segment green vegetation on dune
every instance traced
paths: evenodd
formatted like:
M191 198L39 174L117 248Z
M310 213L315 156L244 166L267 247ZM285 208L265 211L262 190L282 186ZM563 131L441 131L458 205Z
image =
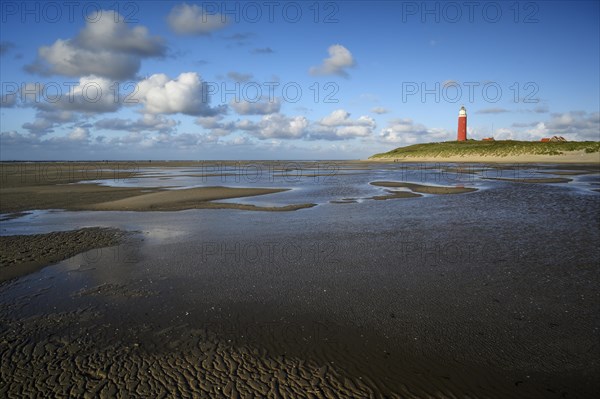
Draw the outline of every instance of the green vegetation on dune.
M388 152L373 155L368 159L389 158L432 157L475 156L487 156L502 157L520 155L559 155L573 151L584 151L587 153L595 153L600 152L600 142L591 141L579 142L537 142L506 140L500 141L483 141L470 140L462 142L455 141L432 143L417 144L405 147L400 147Z

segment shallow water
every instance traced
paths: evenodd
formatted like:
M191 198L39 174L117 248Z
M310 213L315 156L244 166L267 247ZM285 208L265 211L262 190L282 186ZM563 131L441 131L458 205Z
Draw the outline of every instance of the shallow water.
M35 361L25 364L18 351L57 336L55 346L75 344L74 353L64 350L62 368L82 351L86 358L97 356L100 369L116 362L131 371L131 361L120 351L130 347L143 363L153 358L165 370L179 370L166 359L182 352L197 353L198 330L211 336L206 342L226 342L233 354L241 348L255 348L263 359L277 359L275 370L299 359L328 366L330 375L364 382L374 396L505 397L585 397L600 388L594 377L600 370L600 295L597 288L600 281L600 212L599 174L569 175L571 182L555 184L497 181L485 177L528 178L566 177L546 173L565 170L565 166L532 165L501 169L475 164L464 172L447 172L456 165L422 164L345 164L297 162L298 173L280 178L277 166L261 166L264 174L248 176L248 166L235 176L209 176L207 168L150 169L139 171L148 176L124 181L100 181L109 185L189 187L199 186L287 187L292 191L225 201L274 206L311 202L319 206L292 212L265 212L203 209L174 212L82 212L40 211L1 223L0 234L29 234L91 226L110 226L139 232L133 239L119 247L91 251L0 286L3 364L8 360L31 383ZM388 180L479 188L473 193L378 201L368 198L386 191L368 182ZM0 392L13 391L17 384L4 367ZM357 199L357 203L330 203L347 198ZM338 385L321 381L324 391ZM118 371L109 383L119 387ZM75 380L82 367L70 371ZM225 173L236 173L235 168L224 168Z

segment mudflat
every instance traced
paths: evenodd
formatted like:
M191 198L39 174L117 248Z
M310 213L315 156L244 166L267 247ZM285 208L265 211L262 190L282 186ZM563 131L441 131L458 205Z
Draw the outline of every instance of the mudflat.
M335 177L314 163L272 168L263 181L253 181L228 167L220 173L204 173L192 165L139 170L132 185L111 177L67 178L59 181L3 180L1 202L9 198L15 213L4 214L0 231L15 249L3 251L13 270L33 252L54 265L0 283L0 361L0 396L201 397L363 398L448 397L592 397L598 390L598 261L599 172L595 165L472 165L360 163L361 173L346 172L359 167L353 162L331 164ZM136 232L134 241L124 236L117 243L80 229L84 226L110 226L119 231ZM288 209L296 204L319 204L299 212L247 212L243 210ZM77 254L61 261L46 256L55 252L66 254L73 245ZM486 178L543 179L533 185ZM114 246L89 253L86 242ZM52 207L67 211L31 211Z

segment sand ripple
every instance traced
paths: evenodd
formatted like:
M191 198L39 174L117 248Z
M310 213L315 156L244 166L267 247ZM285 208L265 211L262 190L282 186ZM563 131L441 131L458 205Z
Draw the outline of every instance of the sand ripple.
M271 356L260 350L244 346L238 347L226 342L206 330L184 328L187 338L173 338L171 327L153 334L155 342L163 342L163 348L158 349L135 342L124 342L117 340L105 345L98 344L108 340L88 330L82 335L77 326L94 320L100 314L90 309L32 317L12 326L2 338L0 396L8 398L19 397L60 397L105 398L126 397L237 398L359 398L378 397L366 381L346 377L333 366L284 356ZM39 333L32 336L32 330Z

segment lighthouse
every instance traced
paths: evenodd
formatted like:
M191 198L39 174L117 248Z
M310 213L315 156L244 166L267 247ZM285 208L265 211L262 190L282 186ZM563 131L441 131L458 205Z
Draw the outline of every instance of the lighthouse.
M459 113L458 120L458 129L457 140L460 141L466 141L467 139L467 117L466 110L464 106L461 106Z

